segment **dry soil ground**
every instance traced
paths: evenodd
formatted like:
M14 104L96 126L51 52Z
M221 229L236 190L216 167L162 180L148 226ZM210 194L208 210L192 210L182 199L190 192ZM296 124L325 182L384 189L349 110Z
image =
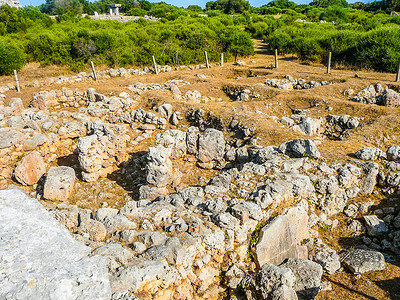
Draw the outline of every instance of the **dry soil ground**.
M170 92L151 91L144 93L138 101L137 107L142 106L147 111L164 103L171 103L175 109L183 114L190 108L201 108L229 122L233 116L240 119L243 124L256 127L256 136L260 138L258 145L278 145L282 142L298 137L305 137L279 123L274 117L291 116L291 108L308 109L309 116L325 116L329 114L341 115L345 114L361 118L360 126L354 130L346 140L340 141L330 140L323 136L314 137L321 140L319 150L328 163L343 162L351 159L351 154L365 146L378 147L385 151L390 145L399 144L400 130L399 108L394 108L351 102L348 96L343 95L344 90L351 88L357 92L371 84L380 83L384 86L394 83L395 74L381 73L364 70L354 70L342 68L333 68L330 74L325 74L326 67L322 65L300 63L295 57L290 56L280 57L278 69L271 68L275 57L266 53L263 44L256 41L257 54L244 60L246 64L242 66L236 66L229 62L222 67L214 65L208 69L174 71L157 75L134 76L82 82L65 85L69 89L85 90L91 86L98 92L106 95L130 92L126 87L137 82L148 83L163 83L172 79L180 79L192 83L181 88L182 92L197 90L203 95L215 98L205 103L189 103L184 100L173 100ZM346 272L340 272L333 276L324 278L333 285L331 291L322 291L317 299L400 299L400 269L397 263L389 264L385 271L352 276ZM81 183L81 191L72 197L71 203L77 203L96 209L104 199L99 199L98 194L105 191L104 187L108 186L113 193L115 199L108 199L118 208L125 202L117 196L127 193L122 184L115 184L119 180L109 176L94 184ZM295 78L319 81L327 80L334 84L306 90L282 90L255 84L264 82L268 78L281 78L287 74ZM72 75L66 68L53 66L42 68L37 64L28 64L19 74L22 84L46 78ZM355 245L350 234L343 230L346 221L339 218L341 226L334 231L320 233L327 244L335 248L349 248ZM252 101L233 101L221 90L224 85L238 85L256 88L262 97ZM12 97L21 97L27 106L34 93L43 90L60 89L63 85L53 85L48 87L26 88L20 93L8 91L6 103ZM184 182L188 184L197 181L200 176L204 176L204 171L191 166L184 171ZM145 150L154 143L154 139L150 139L129 150L133 153ZM72 144L64 149L60 149L59 157L71 155ZM13 77L0 77L0 86L13 82ZM69 163L67 157L51 163L64 165ZM374 199L383 199L383 195L373 195ZM207 78L201 79L194 74L203 74ZM362 196L355 201L364 201L369 200ZM79 202L83 196L88 200L84 202ZM385 201L397 201L397 198ZM326 111L329 106L332 110ZM187 125L184 121L181 126Z

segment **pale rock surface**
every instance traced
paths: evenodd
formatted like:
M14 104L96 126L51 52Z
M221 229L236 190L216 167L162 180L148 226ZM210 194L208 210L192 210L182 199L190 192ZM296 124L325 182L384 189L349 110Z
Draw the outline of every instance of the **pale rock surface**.
M44 193L43 195L45 199L52 200L64 201L68 199L73 190L75 181L75 171L70 167L62 166L60 167L51 167L48 172L46 178L44 186Z
M301 242L309 237L308 225L308 217L307 212L304 207L298 205L287 210L285 214L276 217L273 221L262 228L259 235L259 240L255 248L256 260L257 265L261 266L267 263L280 264L287 258L300 258L307 259L308 255L307 247L300 245Z
M67 300L74 299L84 300L89 299L102 299L107 300L111 298L111 292L106 262L103 257L95 256L89 258L90 248L74 240L68 231L49 214L37 200L30 198L18 190L2 190L0 194L0 250L2 254L0 258L0 286L0 299L52 299L56 300L63 299Z
M341 256L342 262L345 266L349 268L351 272L356 273L363 273L371 271L383 270L386 266L384 256L379 252L360 249L355 249L345 253Z
M14 176L16 180L20 183L24 185L32 185L38 182L41 177L45 174L46 168L42 156L37 152L32 152L21 158L23 159L19 162L17 164L14 171Z

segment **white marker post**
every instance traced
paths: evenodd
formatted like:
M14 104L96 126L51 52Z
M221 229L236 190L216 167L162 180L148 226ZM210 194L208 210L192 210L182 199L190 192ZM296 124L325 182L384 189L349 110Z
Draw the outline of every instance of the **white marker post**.
M156 75L158 75L158 70L157 65L155 59L155 58L156 57L152 56L153 65Z
M17 92L20 92L20 88L19 81L18 77L17 72L18 71L14 70L14 75L16 83L16 86Z

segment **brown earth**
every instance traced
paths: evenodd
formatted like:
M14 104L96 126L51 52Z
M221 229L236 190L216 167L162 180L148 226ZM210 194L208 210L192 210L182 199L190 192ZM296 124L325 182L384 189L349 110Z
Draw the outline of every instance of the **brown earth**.
M351 88L357 92L370 84L380 83L384 86L393 83L395 75L364 70L340 69L333 68L330 74L325 74L326 67L322 65L302 63L292 56L279 57L279 69L272 68L274 56L266 54L265 47L261 42L256 41L258 54L245 60L246 66L236 66L229 62L222 67L213 64L210 69L174 71L157 75L134 76L66 84L69 89L85 90L91 86L98 92L107 95L128 92L127 86L138 82L147 83L163 83L172 79L179 79L192 83L181 88L182 92L198 90L205 96L213 97L222 101L211 100L206 103L188 103L184 100L174 100L169 91L151 91L144 93L138 101L137 107L142 106L146 111L164 103L171 103L175 109L183 114L190 108L202 108L225 120L227 125L233 116L241 120L243 124L256 127L256 136L260 138L258 144L263 146L276 145L294 138L305 137L275 121L273 117L291 116L291 108L309 109L310 116L341 115L345 114L361 118L360 126L344 141L333 141L319 136L321 143L318 148L327 163L344 162L351 159L351 154L365 146L373 146L386 150L391 144L399 144L400 128L399 108L377 106L351 102L348 96L343 95L344 90ZM342 271L324 279L332 284L332 291L321 291L316 299L400 299L400 268L398 263L389 264L384 271L355 275ZM123 175L116 171L113 175L101 179L96 183L78 182L79 189L69 201L88 208L99 208L101 202L106 201L112 206L121 207L125 201L123 195L132 191L124 186ZM295 78L319 81L327 80L334 84L306 90L293 90L287 91L254 84L265 82L267 78L281 78L287 74ZM31 62L19 73L20 83L28 83L50 77L69 76L74 75L65 68L56 66L43 67ZM350 233L342 230L346 224L346 218L338 217L341 225L333 231L325 232L320 230L320 234L326 243L337 250L350 248L355 245ZM252 86L261 94L262 98L254 101L235 102L228 98L221 88L226 85ZM214 171L200 170L189 162L175 161L175 165L179 164L183 174L183 184L195 184L200 176L211 177ZM58 160L46 162L55 165L70 165L77 161L73 154L74 142L56 150ZM7 93L7 101L12 97L21 97L27 107L34 93L43 90L60 89L63 85L54 85L44 87L24 88L20 94L14 91ZM153 137L128 150L132 155L145 150L154 143L155 134L161 131L156 130ZM13 81L13 76L0 77L0 87ZM206 76L204 80L193 76L200 73ZM374 195L374 201L383 199L383 195ZM97 70L105 69L105 66L98 66ZM361 198L356 201L365 201L370 199ZM106 196L109 191L113 197ZM178 128L188 124L184 122ZM329 106L332 110L326 111Z

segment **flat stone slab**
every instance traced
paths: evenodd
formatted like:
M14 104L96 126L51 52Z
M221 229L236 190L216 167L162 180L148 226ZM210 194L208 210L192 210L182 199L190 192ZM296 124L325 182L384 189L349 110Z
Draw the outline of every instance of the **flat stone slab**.
M356 273L363 273L371 271L376 271L385 269L386 266L384 256L380 252L360 249L355 249L341 255L341 260L343 265L347 267L351 272Z
M39 299L43 300L50 299L77 299L81 300L92 299L111 299L111 293L106 260L99 256L88 257L91 249L74 240L70 233L46 211L42 205L35 199L30 198L20 190L0 190L0 299Z

